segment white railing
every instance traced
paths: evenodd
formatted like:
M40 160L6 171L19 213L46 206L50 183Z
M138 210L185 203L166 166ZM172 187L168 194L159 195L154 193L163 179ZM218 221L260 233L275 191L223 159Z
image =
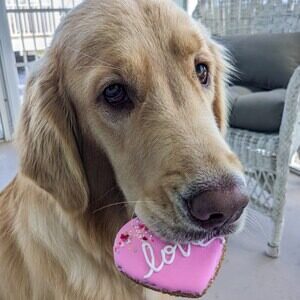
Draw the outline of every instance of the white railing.
M6 0L7 15L12 42L14 51L18 51L24 54L30 52L34 54L34 52L38 55L49 46L52 36L62 17L72 8L82 1L80 0Z
M27 75L30 69L31 63L41 57L46 49L50 44L56 28L60 22L61 18L71 9L83 0L5 0L7 17L13 50L15 53L17 70L18 68L20 94L22 95Z

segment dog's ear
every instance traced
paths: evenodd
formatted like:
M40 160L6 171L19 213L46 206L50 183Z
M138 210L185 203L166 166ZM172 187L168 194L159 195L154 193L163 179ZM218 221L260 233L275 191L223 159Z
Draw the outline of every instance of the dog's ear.
M49 51L39 69L33 74L28 83L19 126L18 137L20 156L21 173L28 177L58 200L61 206L66 210L74 212L77 211L82 211L86 208L88 201L88 187L78 148L76 116L75 116L70 99L69 99L63 83L63 68L59 63L56 55Z
M213 104L213 109L216 121L219 128L223 135L224 135L226 131L227 123L226 100L226 96L225 91L224 82L222 82L223 78L219 78L219 76L216 76L215 81L215 96Z
M213 104L213 109L216 121L219 128L223 135L225 135L227 126L227 105L226 85L229 79L231 72L233 72L233 69L229 62L230 60L228 52L226 48L216 42L211 40L210 49L214 56L216 63L216 73L214 77L215 94Z

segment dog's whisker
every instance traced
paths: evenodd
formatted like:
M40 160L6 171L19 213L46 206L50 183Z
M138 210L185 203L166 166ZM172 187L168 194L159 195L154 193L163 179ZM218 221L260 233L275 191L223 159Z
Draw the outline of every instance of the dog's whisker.
M97 201L101 201L102 199L113 191L119 186L115 185L114 186L105 192L101 197L97 199Z
M246 221L250 226L247 227L250 232L250 229L259 229L259 230L263 235L266 239L267 238L267 234L265 230L257 218L253 215L247 215L246 217Z
M255 221L248 216L246 218L246 224L250 226L247 226L250 228L248 229L252 229L254 230L258 228L258 227Z
M106 62L92 56L86 53L85 53L82 51L69 46L67 46L65 47L73 51L74 52L80 53L80 54L93 60L100 63L101 65L102 66L103 66L120 71L121 69L110 64Z
M258 235L254 232L250 230L248 230L250 229L246 227L245 229L244 227L243 233L245 236L251 239L258 237L256 236Z
M153 202L153 200L138 200L136 201L123 201L109 204L101 207L93 211L93 213L96 213L104 209L109 208L111 207L120 205L125 204L125 205L130 203L147 202Z
M158 220L154 221L156 222L151 222L153 223L146 225L149 227L151 227L160 223L162 221Z
M131 215L131 218L132 220L135 213L135 210L133 208L133 211Z
M86 69L99 68L99 65L85 65L83 66L76 66L75 69L78 70ZM104 66L109 67L111 66L101 64L101 66Z
M256 226L261 227L261 225L259 221L256 217L257 216L249 214L246 216L246 220L247 220L253 224L254 225L258 225Z
M128 201L120 201L122 202L118 202L103 206L93 211L93 213L96 213L107 208L109 208L115 206L116 206L124 204L128 204Z

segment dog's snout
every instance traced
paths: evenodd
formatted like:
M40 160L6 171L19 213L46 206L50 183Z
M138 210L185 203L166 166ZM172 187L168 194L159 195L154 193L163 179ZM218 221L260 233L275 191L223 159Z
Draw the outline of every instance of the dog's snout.
M203 192L193 197L188 200L188 208L190 213L197 221L202 228L206 229L210 229L218 227L224 224L230 224L236 221L241 215L244 209L247 205L249 200L246 194L242 192L238 186L233 186L226 189L215 190L211 190Z

